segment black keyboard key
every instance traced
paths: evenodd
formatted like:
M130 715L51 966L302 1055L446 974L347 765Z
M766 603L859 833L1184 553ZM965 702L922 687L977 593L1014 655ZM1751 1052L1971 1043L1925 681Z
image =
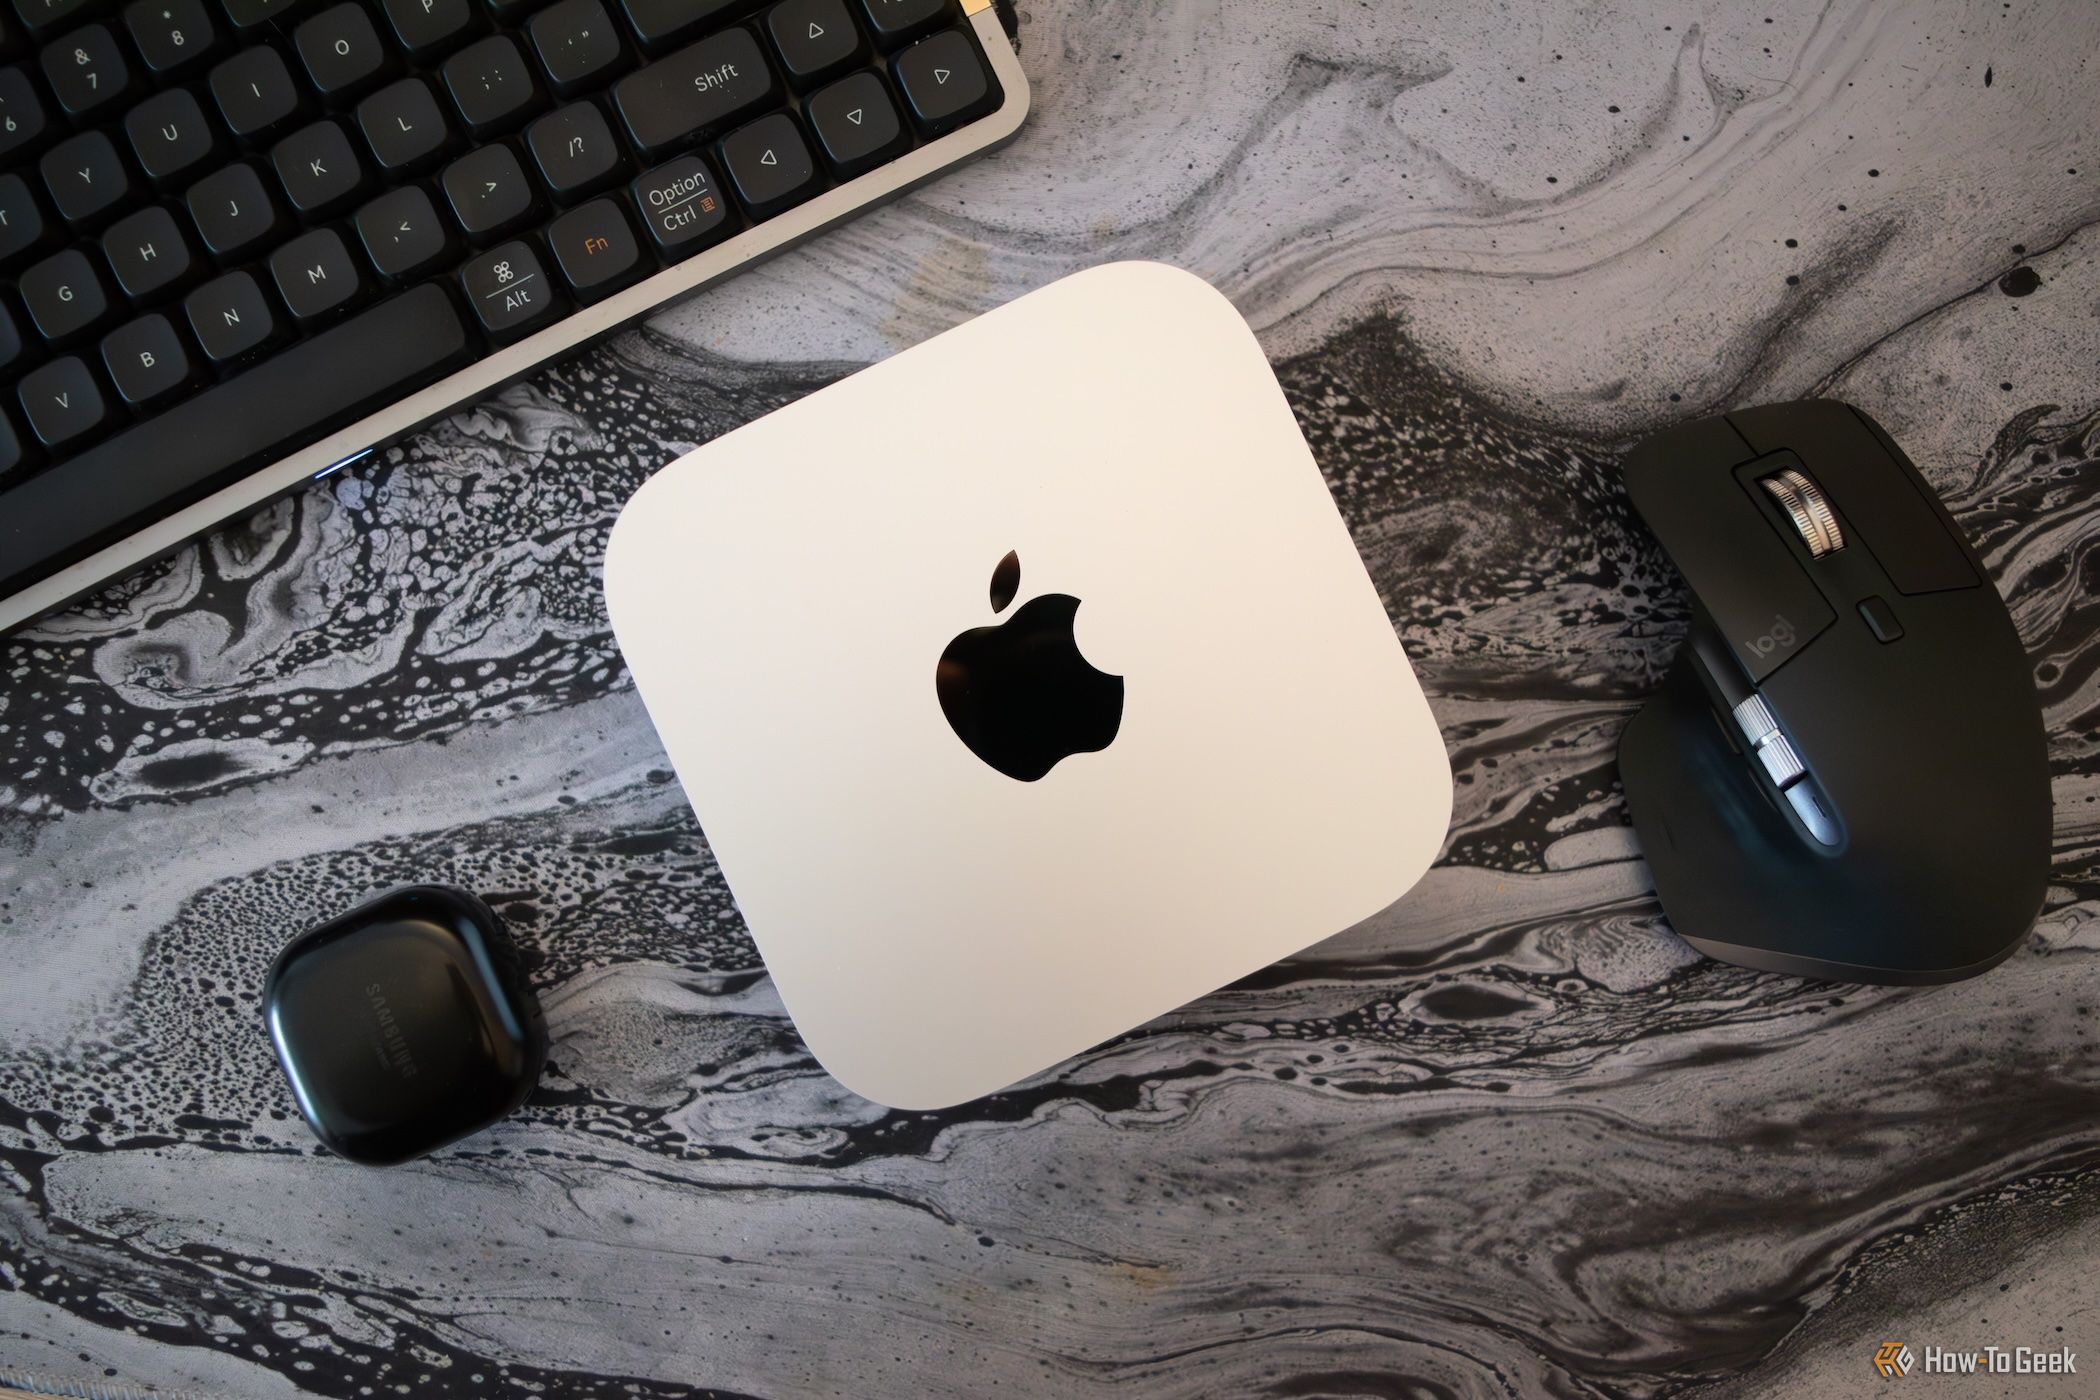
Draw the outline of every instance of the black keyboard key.
M387 54L365 8L352 0L346 0L302 22L294 33L294 47L303 62L313 88L330 102L340 101L369 86L383 72Z
M476 316L488 336L499 341L516 338L551 318L557 310L557 298L532 247L523 241L511 241L477 257L461 269L460 280Z
M151 408L189 386L196 374L179 334L165 315L154 313L123 325L104 339L101 348L104 365L120 399L135 409Z
M271 160L293 209L308 219L324 218L354 203L364 184L364 171L348 135L335 120L324 120L295 132L272 148Z
M763 219L813 195L823 187L810 153L793 119L783 113L774 113L735 131L722 141L721 154L729 180L754 219Z
M263 141L289 123L300 111L300 95L282 55L270 47L253 47L236 54L212 69L208 83L227 127L237 136L249 140Z
M433 163L451 144L451 134L445 117L426 82L419 78L404 78L359 103L355 116L381 173L391 176L419 170Z
M642 46L652 52L660 52L730 17L740 6L742 0L621 0L623 10Z
M208 359L222 367L263 348L277 335L277 321L267 298L250 272L238 271L223 275L197 289L184 300L184 309L191 329Z
M152 299L187 282L197 270L198 264L181 225L170 210L155 205L119 220L102 235L102 249L124 294L134 300Z
M589 102L569 105L535 121L527 131L527 143L547 187L563 202L571 202L617 182L624 172L621 148L600 110Z
M411 57L420 61L431 59L448 50L474 31L474 17L468 0L383 0L384 11L400 45Z
M467 129L477 140L518 124L539 105L538 87L524 56L511 36L500 34L481 40L447 59L442 70L444 81Z
M860 31L846 8L846 0L784 0L765 15L765 25L788 79L799 88L808 88L853 66L866 52Z
M331 229L317 229L280 247L269 259L269 270L281 297L297 322L309 323L351 306L364 289L359 267L338 233Z
M950 0L859 0L871 31L885 48L892 47L917 37L953 20L956 16Z
M131 110L125 118L125 131L134 156L149 178L161 183L187 180L207 166L221 153L217 132L193 94L186 89L176 88L157 93Z
M305 6L307 0L220 0L228 16L237 31L247 32L289 17Z
M721 194L707 163L697 156L684 156L653 169L632 183L630 191L646 228L661 254L668 260L683 258L719 240L732 229L726 197Z
M85 361L77 357L67 357L44 365L24 377L18 387L18 396L31 427L38 439L48 448L57 449L80 441L105 427L109 420L108 406L93 373Z
M185 73L210 56L217 46L218 34L203 0L134 0L124 11L124 23L149 73L163 79Z
M29 459L21 440L8 416L0 412L0 484L4 484L6 479L19 473Z
M555 260L578 301L587 303L603 297L635 281L646 269L640 246L617 201L601 197L560 216L548 229L547 239Z
M426 283L285 350L238 377L182 401L66 463L63 469L34 475L0 494L0 592L9 591L75 561L165 513L169 503L193 500L244 469L323 435L449 369L464 357L468 345L459 314L440 286Z
M72 136L45 153L39 165L46 187L60 215L73 224L91 223L112 211L133 192L130 175L109 136L95 129Z
M46 79L61 108L76 119L88 117L121 100L131 88L132 76L115 36L106 26L97 24L75 32L42 50L41 59Z
M415 278L450 260L451 240L447 225L422 187L411 185L391 191L361 208L354 221L367 256L383 278L398 281Z
M911 139L880 76L862 70L810 96L806 110L818 144L828 164L840 178L848 178L889 160L909 147Z
M217 258L232 261L276 239L284 229L284 221L262 177L251 165L240 163L219 170L191 187L184 200L207 249Z
M536 209L534 190L514 151L500 143L473 150L444 169L440 182L461 228L473 242L484 243L499 238L531 221Z
M17 322L15 315L4 302L0 302L0 372L11 372L23 357L26 346L22 328Z
M753 34L736 27L692 45L621 80L615 87L615 100L633 143L646 155L660 154L704 129L721 126L772 102L777 94L773 76Z
M14 10L32 36L41 39L47 37L52 31L82 15L90 9L94 0L14 0Z
M965 123L996 105L996 92L975 44L959 29L942 32L902 52L893 60L895 75L918 127L930 137Z
M529 36L555 93L568 96L587 83L599 80L620 68L624 57L619 32L599 0L563 0L531 18Z
M31 149L40 142L48 127L48 118L35 84L27 70L21 67L0 68L0 159Z
M32 186L20 174L8 173L0 176L0 262L8 262L41 246L49 240L52 231Z
M81 336L108 318L111 308L108 292L92 259L79 248L66 248L24 270L16 288L38 332L46 341L61 342Z

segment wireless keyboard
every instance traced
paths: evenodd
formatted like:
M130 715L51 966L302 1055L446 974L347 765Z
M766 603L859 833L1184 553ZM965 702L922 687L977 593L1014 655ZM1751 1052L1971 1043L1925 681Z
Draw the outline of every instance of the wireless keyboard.
M1011 138L1026 113L1028 86L985 0L155 0L6 0L0 14L0 452L0 630L16 626L567 352Z

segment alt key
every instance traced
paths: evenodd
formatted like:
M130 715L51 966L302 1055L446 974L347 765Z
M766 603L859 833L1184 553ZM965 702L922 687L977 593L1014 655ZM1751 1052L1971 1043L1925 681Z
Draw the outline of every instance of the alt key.
M727 205L706 162L697 156L685 156L656 167L632 183L631 192L650 237L667 259L682 258L715 242L729 229Z
M510 241L466 263L459 276L479 323L491 337L502 341L522 334L555 313L556 295L533 248L524 241Z

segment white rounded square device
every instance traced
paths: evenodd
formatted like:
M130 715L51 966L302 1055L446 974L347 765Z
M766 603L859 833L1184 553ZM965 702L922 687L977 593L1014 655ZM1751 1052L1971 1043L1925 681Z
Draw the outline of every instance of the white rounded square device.
M1372 915L1410 889L1440 850L1451 812L1451 772L1433 715L1282 392L1250 329L1225 298L1187 272L1131 261L1068 276L692 451L642 486L613 529L603 575L612 624L643 699L788 1011L817 1059L851 1090L896 1108L943 1107L1000 1089Z

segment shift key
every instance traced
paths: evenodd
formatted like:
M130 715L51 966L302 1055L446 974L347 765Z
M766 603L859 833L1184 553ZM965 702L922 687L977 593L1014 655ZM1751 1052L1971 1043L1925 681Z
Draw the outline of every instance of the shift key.
M735 27L683 49L622 79L615 88L615 102L636 146L651 157L662 155L702 130L729 123L775 99L775 81L755 38L745 29Z

